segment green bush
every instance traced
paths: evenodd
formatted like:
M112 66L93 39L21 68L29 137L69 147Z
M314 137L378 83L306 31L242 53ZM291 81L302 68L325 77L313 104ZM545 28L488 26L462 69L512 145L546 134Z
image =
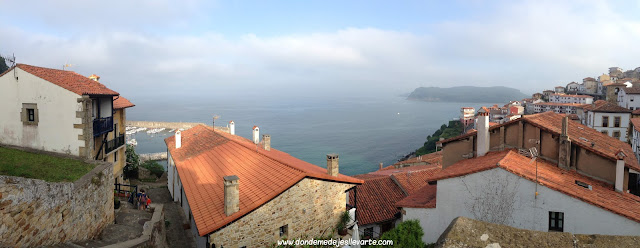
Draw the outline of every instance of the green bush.
M424 233L420 225L418 220L409 220L403 222L390 231L384 233L380 238L382 240L393 240L393 247L417 247L421 248L426 246L422 240Z
M114 209L118 209L120 207L121 203L119 199L115 198L114 199Z
M126 148L126 164L123 170L125 178L126 179L137 179L138 177L139 156L138 155L135 151L135 149L133 145L127 145Z
M164 168L158 163L154 161L147 161L140 165L144 168L149 170L152 174L156 175L157 178L161 177L164 172Z
M431 135L427 137L427 141L425 142L423 146L416 150L416 156L418 156L431 153L436 151L435 146L437 141L441 138L447 139L461 135L463 131L463 127L460 121L449 121L448 126L444 124L437 130Z

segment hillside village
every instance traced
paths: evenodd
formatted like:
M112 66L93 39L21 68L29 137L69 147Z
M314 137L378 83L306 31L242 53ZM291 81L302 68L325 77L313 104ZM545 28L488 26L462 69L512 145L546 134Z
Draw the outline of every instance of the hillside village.
M128 159L126 110L136 106L95 75L85 76L69 71L16 63L0 76L0 173L0 247L276 247L281 240L309 239L338 240L382 240L398 226L417 220L424 234L419 239L425 244L443 245L439 239L453 221L460 216L480 221L534 231L637 236L640 232L640 67L628 72L613 66L607 74L536 93L530 98L513 100L502 106L461 107L459 122L463 131L456 136L436 142L435 152L410 158L365 174L349 176L340 173L339 154L326 154L326 165L319 166L304 161L271 146L271 137L254 125L251 140L237 135L234 121L230 121L227 129L201 124L180 130L164 140L167 151L166 181L153 189L138 183L126 173L133 165ZM154 200L148 207L136 208L134 203L143 191L165 190L167 201ZM129 222L135 225L139 233L107 244L104 238ZM192 243L171 244L166 242L176 226ZM173 211L181 217L182 223L167 222ZM34 173L42 167L60 169L42 174ZM142 216L135 220L121 216Z

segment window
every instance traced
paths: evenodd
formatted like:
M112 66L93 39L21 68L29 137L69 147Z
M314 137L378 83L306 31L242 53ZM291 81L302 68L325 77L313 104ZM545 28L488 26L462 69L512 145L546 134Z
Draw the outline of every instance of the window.
M373 238L373 227L368 227L370 228L365 228L363 234L365 238Z
M39 120L38 115L38 113L37 104L33 103L23 103L22 106L21 117L21 121L22 121L24 125L38 125Z
M614 131L613 133L613 137L619 139L620 137L620 131Z
M554 212L550 211L549 214L549 231L552 231L563 232L564 220L564 216L563 212Z
M114 154L114 162L117 162L118 160L118 151L115 151Z
M602 127L608 127L609 125L609 117L607 116L603 116L602 119Z
M614 117L614 127L620 127L621 119L621 117Z
M280 237L284 237L288 236L288 224L286 225L284 225L279 228L279 233Z

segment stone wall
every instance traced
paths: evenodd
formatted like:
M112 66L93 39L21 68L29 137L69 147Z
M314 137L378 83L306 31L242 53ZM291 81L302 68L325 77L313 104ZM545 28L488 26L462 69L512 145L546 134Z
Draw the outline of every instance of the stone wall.
M332 234L341 213L346 211L346 195L345 191L355 185L305 178L279 196L238 220L210 235L209 241L219 247L268 247L280 239L279 228L284 225L288 225L288 239L305 238L315 238ZM242 187L242 181L239 186Z
M113 222L114 217L113 188L114 177L111 163L91 161L97 165L93 170L74 182L68 182L52 183L41 180L9 176L0 176L0 247L36 247L52 245L59 243L85 240L93 238L100 233L105 226Z
M126 120L126 126L144 127L149 128L159 128L178 129L182 128L184 129L188 129L201 124L204 125L209 125L204 123L184 122L171 122L149 121L136 121ZM216 126L215 129L226 132L230 132L229 131L228 127Z

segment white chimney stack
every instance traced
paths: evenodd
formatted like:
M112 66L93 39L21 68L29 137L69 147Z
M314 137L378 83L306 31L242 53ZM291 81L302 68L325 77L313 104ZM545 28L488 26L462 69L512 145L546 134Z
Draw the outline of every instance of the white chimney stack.
M175 136L175 142L176 148L181 148L181 133L178 129L178 131L176 131Z
M235 135L235 125L234 121L230 121L229 124L229 132L231 135Z
M254 126L253 129L253 142L256 144L258 144L260 139L259 136L259 128L258 126Z
M624 185L624 167L625 163L623 159L627 156L620 149L616 154L617 159L616 163L615 184L615 190L619 192L625 192L623 191Z
M483 156L489 151L490 142L489 131L489 117L485 115L479 115L477 121L477 155L478 157Z

